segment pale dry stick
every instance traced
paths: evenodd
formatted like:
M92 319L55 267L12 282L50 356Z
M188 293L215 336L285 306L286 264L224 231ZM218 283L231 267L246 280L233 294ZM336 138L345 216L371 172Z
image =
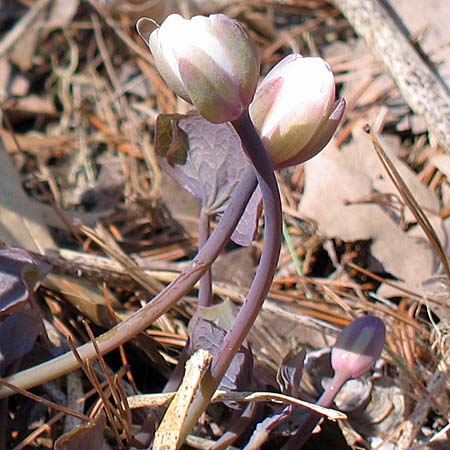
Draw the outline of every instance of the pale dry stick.
M215 441L210 439L204 438L191 434L186 437L186 439L185 443L191 447L192 447L199 450L210 450L215 443Z
M212 403L231 401L243 403L256 402L262 402L278 404L291 404L295 406L300 407L316 412L325 416L330 420L344 420L347 418L346 414L336 410L324 407L311 403L283 394L272 392L231 392L220 390L216 390L211 400ZM157 394L141 394L127 397L128 405L132 409L147 407L154 407L168 405L177 392L168 392Z
M450 153L450 93L449 88L431 65L423 59L401 27L398 23L398 19L393 14L380 0L334 0L335 5L341 10L357 33L363 37L378 60L382 62L391 75L405 100L415 113L423 115L429 129L437 142L446 152Z
M38 17L42 10L46 8L50 4L50 0L38 0L35 4L31 6L29 10L4 37L0 42L0 58L25 34L32 24Z
M204 349L200 349L192 355L192 357L186 362L185 371L182 382L177 391L172 399L170 404L157 431L156 432L152 448L155 450L175 450L178 448L180 439L182 435L183 425L185 419L192 401L198 390L201 386L201 381L209 368L213 357L211 353Z
M84 277L99 282L105 282L113 286L123 287L125 285L129 286L133 279L139 285L147 289L150 278L165 283L173 282L184 269L188 267L189 263L181 262L181 263L158 260L145 262L128 259L124 259L110 247L108 253L112 258L97 255L84 253L67 249L60 249L59 255L46 255L46 259L61 273ZM243 295L238 288L228 287L221 283L213 283L213 293L217 295L226 296L236 301L243 301ZM95 234L86 234L91 238L95 235L95 242L106 251L105 243ZM194 290L199 288L198 283L193 286ZM141 277L136 274L141 271ZM86 226L82 230L89 230Z

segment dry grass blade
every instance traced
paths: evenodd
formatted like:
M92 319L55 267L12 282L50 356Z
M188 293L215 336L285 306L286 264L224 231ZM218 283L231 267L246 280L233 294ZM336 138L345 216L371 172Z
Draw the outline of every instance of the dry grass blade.
M252 393L232 392L225 393L218 393L213 397L213 401L222 401L231 400L243 402L264 402L283 403L290 404L308 409L318 413L326 417L331 420L343 420L347 419L346 414L332 409L323 407L282 394L269 392L256 392Z
M114 405L111 405L109 401L109 395L103 395L102 398L105 410L111 410L111 417L118 419L116 420L111 419L111 425L116 430L119 423L125 434L125 438L128 443L131 442L132 436L130 429L131 425L130 411L124 395L123 389L119 388L118 379L112 377L104 359L99 350L96 339L86 321L85 326L89 336L95 348L98 358L98 360L102 369L114 401ZM120 448L124 447L121 439L118 439L118 444ZM93 367L89 367L91 374L94 374ZM101 386L99 382L97 386Z
M388 174L397 189L403 200L409 208L434 248L442 264L447 277L448 282L450 285L450 267L444 250L437 235L427 217L420 206L415 199L408 188L395 167L383 149L375 132L367 125L364 130L369 133L376 152Z
M56 403L36 395L10 383L4 379L0 377L0 384L5 386L17 393L29 398L35 401L43 404L51 408L64 413L75 417L83 421L90 422L91 418L85 415L79 413Z
M103 251L111 257L118 261L134 280L149 292L154 295L161 291L164 287L160 282L150 277L130 258L121 250L112 237L108 235L107 231L103 228L100 228L103 236L101 237L96 234L95 231L85 226L81 226L81 231L94 242L101 247Z
M103 389L90 360L82 360L77 350L70 340L69 341L71 348L83 371L100 397L100 403L104 410L119 448L125 448L122 440L120 431L118 425L125 433L125 441L131 442L130 421L129 409L122 390L118 389L114 381L110 375L109 370L98 348L96 340L89 326L85 323L86 330L95 348L98 360L103 371L109 390L114 400L114 405L110 403L108 391Z

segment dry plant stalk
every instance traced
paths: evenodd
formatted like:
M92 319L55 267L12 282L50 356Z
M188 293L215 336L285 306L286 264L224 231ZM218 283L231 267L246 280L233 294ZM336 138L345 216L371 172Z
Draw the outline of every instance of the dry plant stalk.
M214 394L211 400L212 403L230 401L245 403L254 402L265 402L285 404L290 404L308 409L327 417L330 420L336 421L341 420L347 420L346 414L336 410L320 406L283 394L272 392L234 392L217 390ZM130 409L134 409L138 408L163 406L168 404L176 394L175 392L157 394L144 394L127 397L127 399Z
M191 431L186 429L185 420L188 415L191 403L198 390L200 389L202 380L208 369L212 360L212 355L208 350L200 349L192 355L186 364L184 377L180 386L174 396L155 435L153 446L153 450L176 450L184 441L188 431Z

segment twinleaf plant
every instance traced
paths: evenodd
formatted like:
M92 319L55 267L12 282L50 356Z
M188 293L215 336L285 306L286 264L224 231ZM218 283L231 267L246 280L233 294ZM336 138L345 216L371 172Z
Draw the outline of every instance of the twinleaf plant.
M197 396L193 400L183 432L187 433L206 407L248 334L260 310L271 285L277 264L282 240L282 215L280 197L274 170L306 161L320 151L329 141L343 115L345 101L335 102L335 83L330 67L321 58L303 58L299 55L289 55L270 72L257 89L259 74L259 58L254 46L241 24L221 14L208 17L197 16L188 21L177 15L172 15L146 39L158 69L169 86L179 95L194 106L203 119L188 118L174 121L160 134L165 146L157 146L160 154L166 156L169 172L185 187L202 200L202 214L218 201L223 206L226 200L217 193L228 189L233 180L226 176L227 169L236 172L236 162L245 154L251 167L239 174L242 183L248 182L248 198L257 185L248 181L256 178L262 198L264 214L264 244L257 271L245 301L214 353L210 369ZM199 295L199 305L208 306L211 299L210 278L209 273L203 279ZM217 146L211 136L225 136L230 123L239 139L224 140ZM214 234L207 238L200 228L200 245L213 241L222 248L226 242L220 242ZM202 130L210 130L215 128L201 122L205 119L223 130L202 134ZM228 217L224 215L219 223L219 228L225 225ZM226 206L227 210L233 210L235 205L232 199ZM139 30L146 19L141 19L137 26ZM241 216L245 213L243 207L236 215Z
M137 312L97 339L98 351L107 353L141 332L191 290L195 283L201 279L197 313L191 325L191 341L186 355L205 346L213 354L210 366L191 402L180 436L179 446L207 407L214 392L220 384L230 389L248 388L251 383L252 356L246 339L269 291L277 265L282 239L282 212L279 190L274 170L305 162L322 150L332 137L344 113L346 103L343 99L336 101L335 82L330 66L320 58L305 58L297 54L286 57L274 67L258 86L260 67L258 52L245 29L239 22L220 14L207 17L197 16L189 20L172 14L159 27L149 19L140 19L137 28L153 55L156 67L170 88L194 107L189 115L159 115L157 122L155 145L162 166L179 184L201 200L200 235L199 250L190 265L169 285ZM254 236L261 210L261 199L264 218L264 243L257 270L244 302L235 317L223 317L224 308L216 307L212 294L211 265L232 238L239 245L249 245ZM10 377L9 382L28 388L73 370L79 364L71 352L49 362ZM284 391L296 397L302 372L303 353L286 359L280 374ZM95 348L89 343L77 348L81 359L95 358ZM293 408L287 408L267 426L267 431L291 414ZM372 334L364 327L364 336L379 338L380 332L376 321L376 331ZM315 416L304 425L306 435L312 431L310 424L318 420ZM220 218L212 233L209 220L215 215ZM2 386L0 397L9 395L12 391ZM378 348L367 361L371 364L379 353ZM342 361L336 362L336 372L341 373ZM298 437L294 436L288 446L297 445ZM144 27L149 24L155 29L147 34ZM178 383L176 379L169 383L173 388Z

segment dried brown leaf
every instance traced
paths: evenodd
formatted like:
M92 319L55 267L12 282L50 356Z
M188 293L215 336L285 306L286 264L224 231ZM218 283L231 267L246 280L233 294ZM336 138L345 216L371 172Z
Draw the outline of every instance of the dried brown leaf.
M342 151L331 145L319 155L305 165L305 190L300 207L300 214L316 221L321 231L328 237L339 238L345 241L372 240L371 253L383 265L385 270L408 284L417 285L432 276L436 269L436 261L428 242L403 231L399 224L401 218L396 209L373 201L380 194L391 194L398 196L395 188L378 160L368 136L358 135L351 144L344 147ZM434 193L421 183L413 172L389 150L389 155L418 202L424 210L432 215L437 214L439 210L438 200ZM405 220L411 222L415 219L405 208Z

